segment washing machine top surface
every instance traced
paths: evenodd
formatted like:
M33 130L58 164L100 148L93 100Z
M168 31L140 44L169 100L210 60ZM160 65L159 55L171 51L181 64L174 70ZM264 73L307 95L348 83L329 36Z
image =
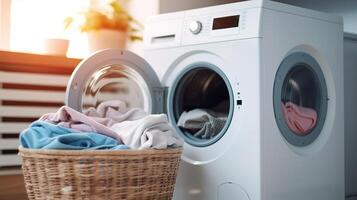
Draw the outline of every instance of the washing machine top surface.
M264 37L262 28L270 26L262 26L261 23L264 9L270 11L287 13L301 17L305 17L326 22L342 24L342 18L340 17L316 11L280 3L268 0L252 0L222 5L171 13L163 14L150 17L146 25L146 29L144 35L144 43L147 50L191 45L218 42L233 40L257 38Z

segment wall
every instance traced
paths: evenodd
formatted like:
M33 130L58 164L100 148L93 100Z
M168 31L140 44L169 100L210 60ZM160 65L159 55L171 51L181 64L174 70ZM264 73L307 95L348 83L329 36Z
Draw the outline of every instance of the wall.
M160 0L160 4L159 9L160 13L163 13L172 12L184 10L197 8L211 6L222 4L230 3L240 1L238 0L180 0L176 1L172 0Z
M144 25L146 20L149 16L158 14L159 12L159 0L132 0L129 2L128 9L130 14L137 20ZM143 48L143 43L141 42L133 42L128 45L128 49L140 55L142 54ZM177 1L172 1L175 2Z
M357 158L356 153L357 149L357 119L356 115L357 111L357 106L355 105L357 97L357 83L356 79L357 71L357 37L353 38L346 37L344 44L344 54L345 58L344 61L345 71L344 76L345 74L345 90L344 88L345 96L345 142L346 176L346 195L357 196Z
M3 49L8 49L10 45L9 43L10 39L10 12L11 0L0 0L0 49L5 50Z
M289 4L298 6L312 9L326 12L333 13L344 17L344 28L345 32L356 33L357 35L357 1L355 0L340 0L342 1L334 0L281 0L275 0L277 1Z

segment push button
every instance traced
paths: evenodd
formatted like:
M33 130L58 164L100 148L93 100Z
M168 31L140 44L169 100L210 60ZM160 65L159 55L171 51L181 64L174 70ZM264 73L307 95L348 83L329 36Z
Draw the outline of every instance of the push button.
M242 100L238 100L236 101L237 105L242 105Z

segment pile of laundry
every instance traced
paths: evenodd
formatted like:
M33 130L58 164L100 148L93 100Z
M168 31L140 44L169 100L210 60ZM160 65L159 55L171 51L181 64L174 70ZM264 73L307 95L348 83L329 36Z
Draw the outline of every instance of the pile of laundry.
M168 122L166 114L148 114L143 110L139 108L133 108L129 109L124 102L118 101L108 101L99 104L97 108L91 108L82 113L66 106L61 107L56 113L49 113L44 115L38 120L34 122L20 134L20 142L22 146L26 148L43 149L68 149L72 150L93 149L135 149L139 150L148 149L163 149L180 147L183 143Z
M317 112L313 109L297 105L292 102L281 102L281 105L284 117L288 127L295 133L302 136L307 135L311 129L312 130L315 126L317 121Z

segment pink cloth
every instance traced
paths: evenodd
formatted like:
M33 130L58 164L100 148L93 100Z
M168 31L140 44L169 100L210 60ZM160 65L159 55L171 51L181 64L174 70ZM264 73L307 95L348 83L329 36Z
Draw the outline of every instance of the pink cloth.
M316 124L317 119L317 115L316 111L310 108L299 106L291 102L287 102L286 101L285 106L283 102L281 104L285 120L289 128L295 133L302 136L307 135L309 130L313 128Z
M147 115L143 110L139 109L130 109L127 113L127 109L124 103L119 101L109 101L103 103L99 105L97 109L91 108L89 109L83 114L71 108L66 106L62 106L56 113L49 113L42 116L40 120L59 125L68 128L74 129L83 132L94 132L101 133L110 137L115 138L119 141L122 142L120 137L114 130L110 129L111 126L119 122L127 120L132 120L139 119Z
M55 124L68 128L74 129L83 132L94 132L101 133L121 141L120 138L117 137L116 133L104 125L106 120L107 119L101 119L91 118L69 107L65 106L63 106L55 113L50 113L43 115L40 119L40 120L45 121L49 123Z

